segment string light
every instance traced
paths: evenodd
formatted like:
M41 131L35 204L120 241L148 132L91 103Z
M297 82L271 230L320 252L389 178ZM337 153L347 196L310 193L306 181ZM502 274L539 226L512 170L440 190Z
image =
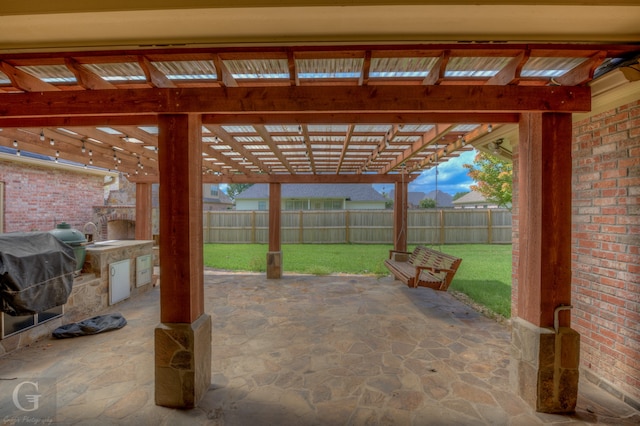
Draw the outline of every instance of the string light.
M40 141L44 141L45 139L45 137L43 129L41 129L40 136L39 134Z
M21 151L19 148L16 153L17 156L21 156Z
M55 143L54 139L50 139L50 144L52 147Z
M89 156L91 157L93 154L91 148L89 151Z
M18 144L17 140L14 140L13 142L13 146L16 147L18 146Z
M84 139L82 142L81 152L84 153L86 152L86 149Z

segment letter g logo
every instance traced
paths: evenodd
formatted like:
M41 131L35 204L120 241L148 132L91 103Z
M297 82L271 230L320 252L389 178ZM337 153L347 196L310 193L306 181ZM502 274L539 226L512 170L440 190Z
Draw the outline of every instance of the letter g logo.
M26 408L21 405L19 398L19 393L21 389L24 385L32 385L35 389L36 393L38 390L38 383L36 382L25 381L20 383L14 390L12 396L13 402L16 407L21 410L27 412L38 410L39 406L39 400L42 395L37 393L36 394L28 394L24 395L27 401L28 402L32 403L32 408Z

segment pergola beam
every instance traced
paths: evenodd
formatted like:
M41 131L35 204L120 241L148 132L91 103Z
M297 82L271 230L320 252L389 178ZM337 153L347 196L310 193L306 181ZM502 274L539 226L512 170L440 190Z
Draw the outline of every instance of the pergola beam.
M293 183L326 184L349 183L369 184L405 182L410 182L417 178L419 174L381 174L350 174L346 175L326 174L315 175L311 174L270 174L265 173L251 175L239 174L203 175L202 179L203 183ZM158 183L158 176L150 174L146 176L139 175L128 178L131 181L137 183Z
M68 116L109 115L164 113L256 113L278 111L285 113L305 111L311 114L352 112L363 113L395 112L399 117L406 113L418 113L422 111L441 112L588 112L591 107L591 91L589 87L525 86L384 86L322 87L317 86L193 88L168 89L160 88L87 91L11 93L0 94L0 115L6 117Z

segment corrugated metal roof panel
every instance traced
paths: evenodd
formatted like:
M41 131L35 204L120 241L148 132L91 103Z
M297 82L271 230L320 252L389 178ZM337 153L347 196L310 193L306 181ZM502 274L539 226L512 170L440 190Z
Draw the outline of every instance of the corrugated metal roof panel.
M298 133L299 131L299 125L288 125L284 124L286 125L265 125L265 129L270 133Z
M0 71L0 84L3 85L7 84L11 84L11 80L8 77L4 72Z
M146 77L142 69L138 63L129 62L127 63L111 63L89 64L82 65L85 67L107 81L121 81L146 81Z
M454 132L468 132L472 131L478 127L480 126L477 124L460 124L455 126L452 130Z
M223 62L235 79L289 79L288 63L286 59L253 59L249 60L240 59L236 60L224 60Z
M348 129L348 125L335 125L337 124L329 125L308 125L308 133L346 133Z
M435 57L404 57L400 58L372 58L369 76L371 78L422 78L426 77L437 60Z
M214 63L211 61L180 61L164 62L152 62L153 65L166 76L169 80L196 80L217 79L217 72Z
M588 58L573 58L551 57L531 57L523 67L521 73L521 77L558 77L563 75L570 70L584 62Z
M447 77L475 77L486 78L493 77L512 59L508 57L452 57L447 64L445 75Z
M404 124L399 126L399 130L398 128L399 133L425 133L433 129L435 125L427 124Z
M332 79L359 78L361 74L364 58L334 58L332 59L296 59L296 65L299 79Z
M48 83L74 83L77 81L75 75L64 65L41 65L37 66L18 66L17 68Z
M391 125L381 125L363 124L359 124L354 126L354 133L385 133L391 129Z
M242 126L228 125L225 125L221 126L226 132L231 133L256 133L256 132L255 128L251 125Z

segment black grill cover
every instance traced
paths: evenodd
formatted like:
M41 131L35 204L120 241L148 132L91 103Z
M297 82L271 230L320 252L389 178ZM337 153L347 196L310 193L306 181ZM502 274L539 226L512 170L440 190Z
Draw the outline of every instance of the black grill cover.
M72 289L76 261L73 248L47 232L30 232L26 233L16 233L0 234L0 310L12 316L34 314L58 306L65 304Z

